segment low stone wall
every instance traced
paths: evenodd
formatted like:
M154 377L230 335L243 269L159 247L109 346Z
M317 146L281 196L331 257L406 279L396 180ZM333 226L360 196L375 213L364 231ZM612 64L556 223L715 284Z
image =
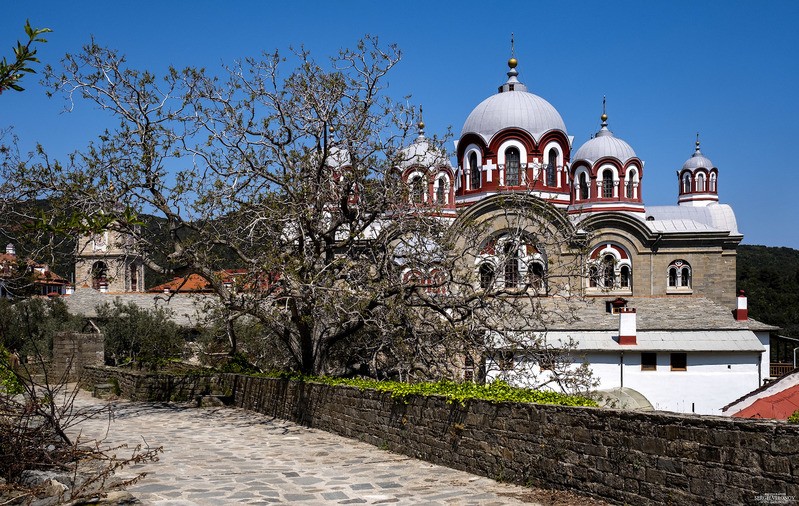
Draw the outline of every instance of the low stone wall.
M80 372L84 366L102 366L104 362L104 335L100 333L59 332L54 335L51 366L51 370L57 379L65 375L71 381L77 380Z
M406 403L392 400L390 395L370 390L230 375L223 376L224 388L233 393L235 406L349 437L432 462L501 480L526 485L573 490L615 502L635 504L739 504L768 502L770 497L787 497L790 505L799 500L799 427L779 422L765 422L704 416L633 412L604 409L471 401L465 408L436 397L410 397Z
M90 390L100 384L111 384L118 388L118 395L125 398L136 401L181 401L192 400L198 396L210 394L217 391L218 377L211 374L205 374L199 373L185 374L156 373L145 371L139 371L120 368L85 366L80 379L81 386Z

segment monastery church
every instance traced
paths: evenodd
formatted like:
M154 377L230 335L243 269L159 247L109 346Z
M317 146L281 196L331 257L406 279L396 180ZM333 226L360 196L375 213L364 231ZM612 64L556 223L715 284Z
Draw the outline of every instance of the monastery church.
M576 351L589 365L602 390L616 396L623 407L721 415L721 407L761 386L769 374L769 332L777 329L748 318L745 295L736 293L736 249L742 238L731 206L718 202L723 173L702 153L699 138L674 180L676 206L646 206L645 201L645 164L630 144L615 136L603 111L600 129L593 137L576 146L555 106L529 91L519 78L516 58L509 59L506 82L468 114L455 145L456 165L433 152L420 124L420 135L406 150L407 160L399 169L413 204L430 207L454 227L461 220L482 220L489 225L482 243L474 246L469 265L481 287L516 286L523 279L535 278L534 288L544 309L566 295L580 294L574 320L548 321L545 330L548 342L576 342ZM112 239L97 237L87 244L76 269L76 281L93 280L66 299L73 308L88 315L94 302L112 294L126 298L154 297L144 292L144 271L134 251L109 251ZM512 196L528 203L549 221L540 226L567 233L582 240L579 252L573 244L545 245L535 243L542 235L539 230L529 231L529 240L511 239L502 203ZM545 365L508 349L503 358L484 365L487 378L538 374ZM116 286L110 287L102 274L116 261L122 266ZM477 377L476 364L463 363L463 378ZM561 266L576 262L579 268L560 273Z

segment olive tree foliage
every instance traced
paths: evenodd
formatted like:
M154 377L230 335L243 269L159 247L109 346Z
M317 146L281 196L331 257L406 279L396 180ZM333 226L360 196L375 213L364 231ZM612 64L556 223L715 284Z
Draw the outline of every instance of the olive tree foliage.
M28 38L26 44L19 41L13 49L14 55L13 59L9 61L4 56L0 63L0 94L7 89L18 91L25 90L18 83L24 75L37 72L29 65L32 63L39 63L37 56L37 50L34 46L35 43L43 43L48 41L41 35L53 31L48 28L32 28L28 20L23 28Z
M144 309L132 303L123 303L115 299L112 304L106 303L97 308L97 315L100 327L105 336L105 347L106 361L116 365L133 362L142 367L154 368L167 359L180 359L183 354L184 341L179 326L171 320L169 311L162 308Z
M473 212L453 223L411 203L397 168L414 164L417 153L406 149L416 132L417 111L388 97L384 78L401 59L398 48L367 38L321 63L301 48L285 58L276 52L243 60L223 69L221 76L197 68L171 69L162 77L130 68L118 53L90 43L80 54L65 56L62 70L47 69L47 78L54 91L66 94L69 109L86 101L106 111L116 122L62 165L39 155L37 163L5 164L7 193L15 198L45 199L56 204L43 220L46 231L77 233L100 227L112 227L132 238L153 271L180 276L196 272L207 278L223 309L225 336L235 351L235 321L257 322L258 331L288 357L288 367L307 373L390 374L405 379L460 373L467 353L474 354L479 365L497 345L492 332L535 326L541 319L538 291L529 275L484 289L477 275L475 247L492 235L498 219L520 249L521 228L542 225L533 208L516 201L497 201L491 219ZM574 241L571 232L542 227L537 237L567 249ZM438 139L427 139L439 163L448 159ZM245 270L232 281L217 273L226 266ZM155 214L159 228L140 226L142 214ZM536 347L541 343L518 340L518 346ZM494 259L499 269L504 251Z

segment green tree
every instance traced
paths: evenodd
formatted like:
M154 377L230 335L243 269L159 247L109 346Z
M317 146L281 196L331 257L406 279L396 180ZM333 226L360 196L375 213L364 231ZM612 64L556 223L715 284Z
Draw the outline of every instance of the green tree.
M29 298L16 300L0 299L0 345L11 351L19 354L23 359L27 356L49 358L52 348L53 336L58 332L72 330L79 330L82 323L80 319L69 314L67 307L62 299Z
M155 368L166 360L183 357L184 341L179 326L172 322L168 311L161 308L151 309L144 309L132 303L123 303L116 300L111 304L105 303L97 308L98 321L105 336L105 350L107 359L116 364L132 361L140 366Z

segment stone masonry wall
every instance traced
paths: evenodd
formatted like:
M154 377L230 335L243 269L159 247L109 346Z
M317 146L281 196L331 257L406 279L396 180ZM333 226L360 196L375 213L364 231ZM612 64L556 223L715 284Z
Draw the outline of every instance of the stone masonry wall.
M54 335L51 367L55 378L60 378L64 375L71 380L77 379L77 374L85 366L98 366L104 364L104 336L100 333L59 332Z
M146 371L137 371L111 367L95 367L89 366L84 368L80 380L81 385L90 390L96 385L103 384L112 384L119 387L119 396L135 401L182 401L191 400L198 396L207 395L213 392L217 381L213 375L195 374L182 374L154 373Z
M390 395L373 391L225 374L223 389L233 393L236 406L346 436L439 464L518 484L573 490L619 503L642 504L731 504L762 503L767 494L784 494L792 504L799 498L799 427L785 423L660 413L640 413L605 409L471 401L464 408L437 397L411 397L406 402L392 400Z

